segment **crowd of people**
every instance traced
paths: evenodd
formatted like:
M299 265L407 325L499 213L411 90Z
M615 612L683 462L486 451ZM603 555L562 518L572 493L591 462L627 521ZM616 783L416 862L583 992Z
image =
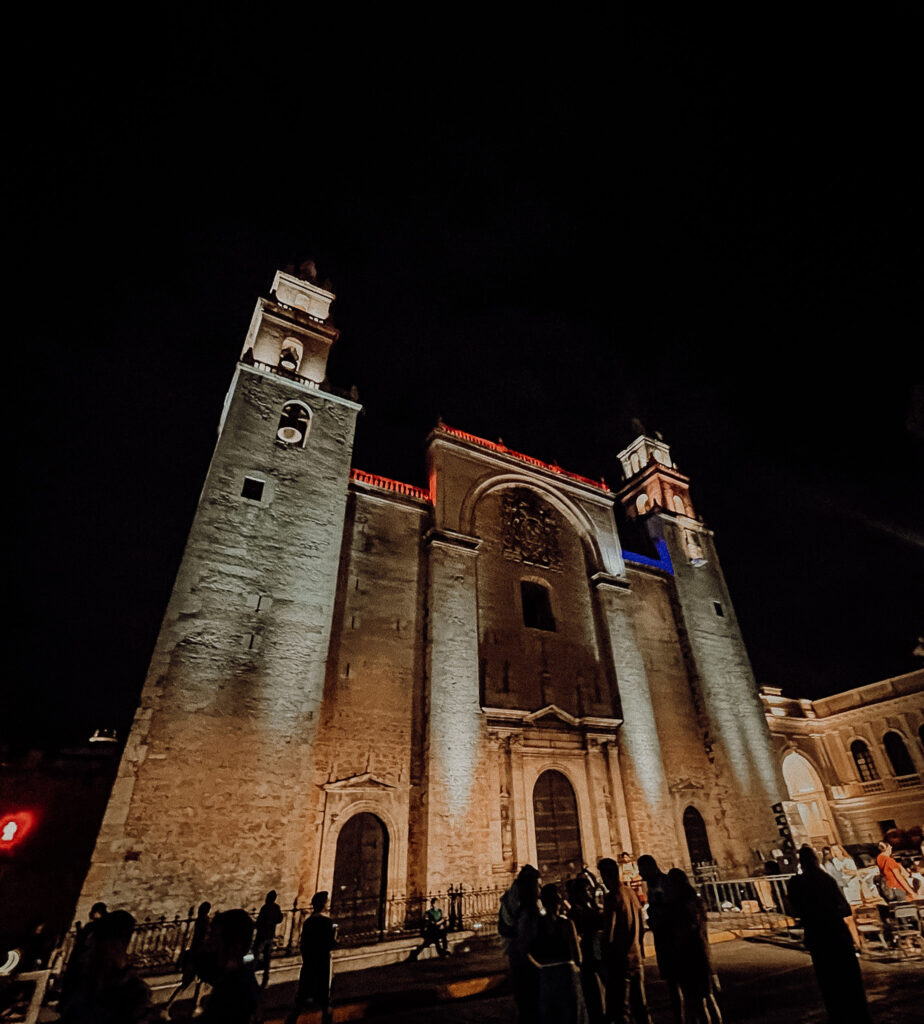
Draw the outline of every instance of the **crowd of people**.
M652 856L641 856L636 866L628 852L616 859L604 858L597 864L599 878L586 868L563 884L542 884L538 870L526 864L501 900L498 929L505 942L519 1019L524 1024L651 1024L645 991L643 956L644 930L652 932L659 972L666 983L676 1024L722 1024L717 998L718 983L710 962L705 906L681 868L663 873Z
M210 917L211 904L202 902L195 919L190 940L182 958L180 983L163 1007L153 1006L151 989L130 964L128 950L136 919L125 910L108 911L104 903L93 905L86 925L79 931L61 979L58 1004L62 1024L133 1024L176 1019L170 1008L181 994L196 985L188 1015L206 1024L251 1024L262 1000L257 975L262 972L262 988L267 988L275 931L282 919L274 891L269 892L255 922L245 909L226 910ZM329 893L320 891L311 900L311 913L305 918L300 939L302 966L294 1004L287 1019L294 1022L303 1008L316 1008L329 1017L333 949L336 943L337 926L327 914ZM199 1006L202 985L209 986L208 998Z
M681 868L662 872L653 857L625 853L598 861L596 876L587 866L565 881L544 884L537 869L526 864L500 900L497 929L504 942L520 1024L651 1024L645 990L643 950L646 930L652 937L658 970L668 992L674 1024L721 1024L718 980L710 963L706 906ZM59 984L59 1010L63 1024L126 1024L164 1020L176 1000L194 986L187 1012L208 1024L251 1024L268 984L276 932L284 917L271 890L255 919L242 908L211 915L210 903L200 904L181 963L181 981L164 1006L153 1007L150 989L133 968L127 951L136 924L132 914L97 903L78 934ZM868 899L855 861L842 847L832 844L817 853L806 845L798 851L799 871L786 885L787 910L800 919L822 997L832 1020L865 1024L869 1019L857 957L861 946L852 908ZM293 1024L303 1009L316 1008L329 1020L333 949L337 943L337 926L328 915L328 892L314 895L300 934L302 965L295 999L286 1021ZM924 899L924 858L915 857L906 868L885 840L879 844L874 892L885 905ZM431 944L440 957L449 955L446 917L434 897L422 917L422 944L409 954L412 962ZM199 1006L203 986L209 997Z

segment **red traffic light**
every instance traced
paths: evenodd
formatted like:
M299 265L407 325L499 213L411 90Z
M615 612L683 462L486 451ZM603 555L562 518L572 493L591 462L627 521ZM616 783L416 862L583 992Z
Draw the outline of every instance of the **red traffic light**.
M11 850L19 844L31 830L34 824L34 815L28 811L22 811L2 816L0 820L0 850Z

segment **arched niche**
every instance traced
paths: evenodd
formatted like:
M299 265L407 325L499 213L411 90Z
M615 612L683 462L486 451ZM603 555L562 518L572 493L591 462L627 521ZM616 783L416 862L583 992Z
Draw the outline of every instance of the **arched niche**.
M694 865L713 862L713 857L704 819L696 807L690 805L685 810L683 816L683 826L691 863Z

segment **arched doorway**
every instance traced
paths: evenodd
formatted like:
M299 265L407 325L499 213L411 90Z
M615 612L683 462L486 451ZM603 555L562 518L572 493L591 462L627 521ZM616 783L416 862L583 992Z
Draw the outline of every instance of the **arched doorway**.
M795 751L790 751L782 761L782 770L790 800L796 802L802 829L797 828L798 823L790 819L790 824L793 828L793 840L797 847L805 843L819 847L839 840L834 828L823 784L816 771L807 759Z
M577 874L583 866L582 851L576 799L571 784L562 773L554 770L547 770L540 775L536 782L533 793L533 804L538 867L543 884L562 881Z
M333 888L331 895L331 915L338 921L340 934L356 938L379 933L383 926L387 876L388 832L381 820L373 814L364 812L351 817L342 828L337 841Z
M686 808L683 815L683 826L691 862L694 866L705 863L711 863L713 859L705 823L699 811L691 805Z

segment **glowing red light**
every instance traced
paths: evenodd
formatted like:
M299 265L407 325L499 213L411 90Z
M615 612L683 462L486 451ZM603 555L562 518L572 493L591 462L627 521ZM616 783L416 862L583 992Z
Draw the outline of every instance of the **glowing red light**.
M13 848L24 839L33 826L34 822L34 815L28 811L23 811L3 816L0 820L0 850L8 850Z

